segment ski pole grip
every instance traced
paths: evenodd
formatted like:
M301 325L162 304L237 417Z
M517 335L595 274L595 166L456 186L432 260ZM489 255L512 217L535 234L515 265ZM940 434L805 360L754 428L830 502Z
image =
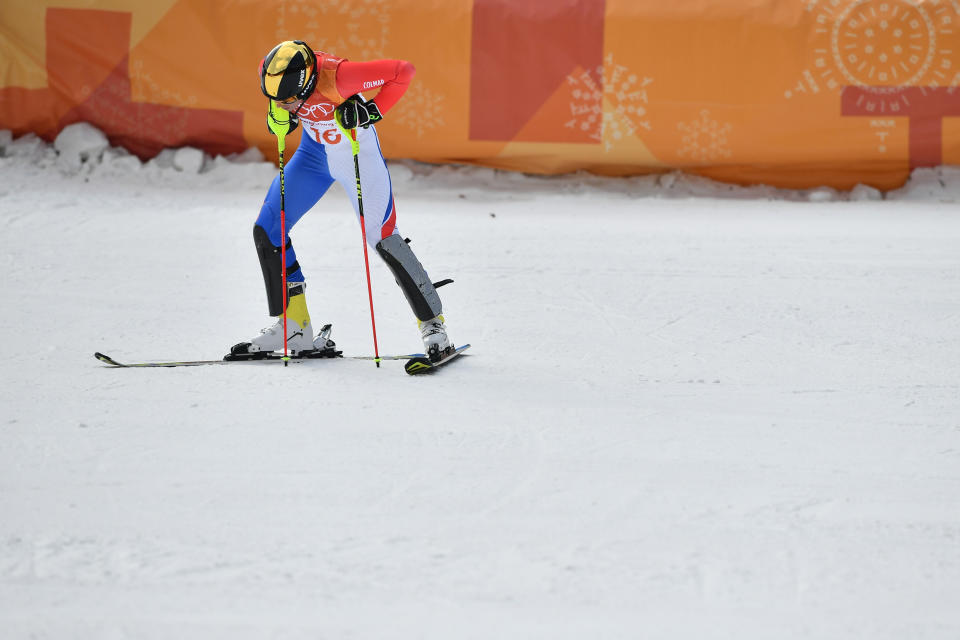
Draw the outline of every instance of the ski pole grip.
M356 136L356 129L348 129L343 123L340 110L335 108L334 113L334 120L336 125L346 138L350 140L353 155L357 156L359 152L359 143Z
M269 111L267 120L268 126L272 132L276 135L278 142L278 148L281 153L285 150L285 138L290 129L290 114L279 106L274 100L269 100Z

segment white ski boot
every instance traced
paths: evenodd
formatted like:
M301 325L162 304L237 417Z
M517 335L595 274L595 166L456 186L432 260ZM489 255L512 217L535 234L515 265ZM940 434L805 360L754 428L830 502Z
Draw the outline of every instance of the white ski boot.
M297 356L315 350L313 330L306 304L304 294L305 286L303 282L288 283L289 298L287 308L287 348L291 356ZM274 324L261 330L260 334L247 342L240 343L231 348L231 353L228 359L239 359L256 358L259 353L262 357L272 352L283 352L284 346L283 328L284 320L282 314Z
M424 352L431 361L438 361L446 353L453 350L453 346L446 331L444 323L444 317L441 315L426 321L418 321L422 339L424 344Z
M301 324L290 317L288 311L287 326L287 348L291 355L295 356L304 351L310 351L314 349L312 324L308 320L305 324ZM282 352L284 348L283 333L283 317L281 316L274 324L261 330L260 335L250 340L249 353L278 351Z

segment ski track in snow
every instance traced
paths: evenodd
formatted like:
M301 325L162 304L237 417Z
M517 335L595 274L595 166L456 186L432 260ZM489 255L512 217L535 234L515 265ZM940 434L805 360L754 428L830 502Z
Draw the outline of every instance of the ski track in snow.
M0 367L0 635L4 638L551 638L798 638L943 639L960 637L960 215L960 169L928 170L885 199L807 201L809 193L735 188L680 175L614 181L590 177L534 178L474 169L395 163L399 225L434 278L457 280L441 290L453 341L473 343L469 355L432 376L406 377L401 362L319 361L282 365L113 370L92 359L97 350L122 360L213 359L269 322L250 232L274 166L206 159L203 172L178 171L172 152L146 164L101 145L84 159L35 140L0 138L4 335L12 338ZM306 275L314 326L332 321L336 343L349 355L372 352L360 237L345 197L336 186L291 234ZM414 321L386 267L371 263L381 353L410 352L420 347Z

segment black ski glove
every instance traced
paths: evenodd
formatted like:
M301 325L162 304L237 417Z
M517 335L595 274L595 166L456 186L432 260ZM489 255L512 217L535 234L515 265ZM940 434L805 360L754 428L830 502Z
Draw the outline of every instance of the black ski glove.
M346 129L354 129L358 127L366 128L382 119L382 117L376 104L372 101L365 101L357 95L354 95L349 98L337 108L338 118L342 126Z

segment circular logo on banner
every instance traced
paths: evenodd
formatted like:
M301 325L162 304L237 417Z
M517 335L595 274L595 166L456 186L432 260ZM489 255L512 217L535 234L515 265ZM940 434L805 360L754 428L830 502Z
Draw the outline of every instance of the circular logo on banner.
M846 85L876 90L879 95L892 89L913 86L956 86L960 81L960 47L955 45L960 31L960 6L956 0L811 0L806 8L815 15L812 67L805 69L795 86L785 92L787 98L803 94L817 94L824 90L838 92Z
M857 0L844 9L832 27L831 48L835 64L849 85L916 85L930 69L936 54L938 32L934 21L924 8L904 0Z

